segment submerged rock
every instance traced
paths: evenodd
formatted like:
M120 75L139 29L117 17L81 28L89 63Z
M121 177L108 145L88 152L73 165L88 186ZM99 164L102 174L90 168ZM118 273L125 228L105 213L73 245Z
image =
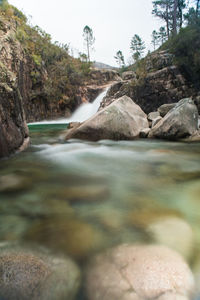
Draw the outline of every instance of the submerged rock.
M75 138L96 141L103 139L120 140L132 140L138 137L140 132L144 129L148 127L148 123L146 114L142 111L140 107L133 102L129 97L123 96L110 105L104 109L98 112L92 117L88 120L81 124L77 129L66 132L65 139Z
M0 299L11 300L62 300L66 299L73 300L80 285L80 271L74 262L70 259L66 257L65 258L57 257L43 251L33 251L12 245L6 244L0 247Z
M175 250L181 254L185 259L189 259L192 257L194 248L194 235L193 231L191 227L187 222L180 218L173 216L165 216L165 217L155 219L155 220L148 225L146 230L148 231L148 232L153 238L155 242L169 247Z
M125 244L109 250L106 252L95 257L88 268L86 276L86 287L88 298L90 300L114 300L118 299L129 300L151 300L155 299L162 300L186 300L191 299L191 295L194 287L194 281L193 276L188 266L180 255L174 251L162 246L156 246L152 245L146 246L127 245Z
M149 134L149 137L159 138L163 139L174 140L190 136L196 132L198 128L198 113L197 108L193 101L189 98L185 98L185 99L180 100L173 109L169 111L167 115L152 128Z
M92 253L102 248L105 242L104 234L99 230L91 225L83 221L75 219L64 218L50 218L37 223L28 231L25 237L27 241L34 241L39 243L49 248L54 249L80 260L88 258Z

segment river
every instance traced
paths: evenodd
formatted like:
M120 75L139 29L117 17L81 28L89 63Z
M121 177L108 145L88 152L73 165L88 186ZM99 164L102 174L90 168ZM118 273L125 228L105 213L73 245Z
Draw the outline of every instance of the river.
M92 255L109 247L123 243L160 243L168 245L183 254L194 270L200 261L200 151L200 144L158 141L154 140L116 141L103 140L95 143L76 140L65 141L61 140L62 132L67 126L62 122L30 125L31 145L27 150L1 162L0 175L0 241L16 241L20 243L43 245L58 253L68 254L84 269L86 263ZM79 295L76 300L85 298Z

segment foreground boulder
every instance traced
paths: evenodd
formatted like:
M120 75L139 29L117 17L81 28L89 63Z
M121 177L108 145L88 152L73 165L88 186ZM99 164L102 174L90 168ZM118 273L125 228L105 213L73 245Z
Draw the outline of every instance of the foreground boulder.
M75 138L87 140L96 141L103 139L120 140L130 140L134 139L138 137L140 132L145 128L149 127L146 114L142 111L140 107L133 102L129 97L123 96L104 109L98 112L92 117L88 120L83 123L76 129L68 130L65 137L66 139Z
M64 258L56 257L42 251L33 251L5 245L6 246L0 247L0 299L9 300L62 300L66 299L70 300L74 299L76 293L80 282L80 273L78 267L68 258Z
M101 254L94 258L90 266L89 266L86 278L86 287L89 300L114 300L118 299L129 300L186 300L191 299L191 294L194 288L194 281L193 276L189 268L181 256L172 250L163 246L152 246L121 245L117 247L109 250L105 253Z
M185 99L180 100L173 109L168 112L163 119L158 122L152 129L149 134L149 137L154 138L152 137L171 140L175 140L193 135L197 130L198 128L198 113L197 108L193 101L189 98L185 98Z

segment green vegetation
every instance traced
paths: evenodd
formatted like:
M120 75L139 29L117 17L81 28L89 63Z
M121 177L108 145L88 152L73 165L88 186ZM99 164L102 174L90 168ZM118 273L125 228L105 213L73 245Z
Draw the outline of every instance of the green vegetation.
M125 67L125 63L124 56L121 50L120 50L118 51L117 51L116 55L114 57L116 61L120 68L124 68Z
M141 58L143 53L144 53L145 45L144 41L142 41L141 37L139 35L135 34L132 39L131 42L130 48L132 51L132 55L135 61L137 61Z
M186 28L182 28L178 35L174 37L172 37L163 45L162 49L168 49L170 53L174 54L175 58L174 59L175 64L177 64L180 69L188 80L192 83L198 88L200 88L200 50L199 52L200 46L200 18L199 21L192 25L188 25Z
M88 76L91 64L80 56L80 58L74 58L69 55L69 46L65 44L52 43L50 35L37 26L33 27L29 26L26 18L23 13L11 5L10 6L6 0L0 0L0 29L4 30L4 24L11 22L16 30L14 35L14 39L19 41L24 51L27 64L26 71L29 73L32 83L31 99L35 101L38 97L44 101L49 102L53 101L56 102L64 108L67 106L70 110L74 108L75 105L74 100L75 95L79 92L80 86L84 85L84 82L88 80Z

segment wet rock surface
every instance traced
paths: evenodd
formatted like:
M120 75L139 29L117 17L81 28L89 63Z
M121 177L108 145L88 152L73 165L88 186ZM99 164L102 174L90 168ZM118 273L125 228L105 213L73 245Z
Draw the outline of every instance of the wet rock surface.
M127 245L125 244L109 250L105 253L101 254L94 258L88 268L86 279L86 288L89 300L97 300L101 299L106 300L122 299L131 300L144 300L157 299L161 300L184 299L191 299L191 294L194 287L194 281L193 276L189 268L181 256L175 252L163 246L143 246Z
M66 257L64 258L51 255L45 250L32 250L20 247L13 244L6 244L6 243L0 246L0 299L13 300L55 300L74 299L80 283L80 271L74 262L70 259Z
M25 237L27 241L33 241L41 244L51 249L57 250L63 253L71 256L79 260L83 260L87 258L98 249L102 247L105 241L102 231L86 222L74 218L56 217L58 218L47 219L43 221L38 222L32 226L28 232Z

